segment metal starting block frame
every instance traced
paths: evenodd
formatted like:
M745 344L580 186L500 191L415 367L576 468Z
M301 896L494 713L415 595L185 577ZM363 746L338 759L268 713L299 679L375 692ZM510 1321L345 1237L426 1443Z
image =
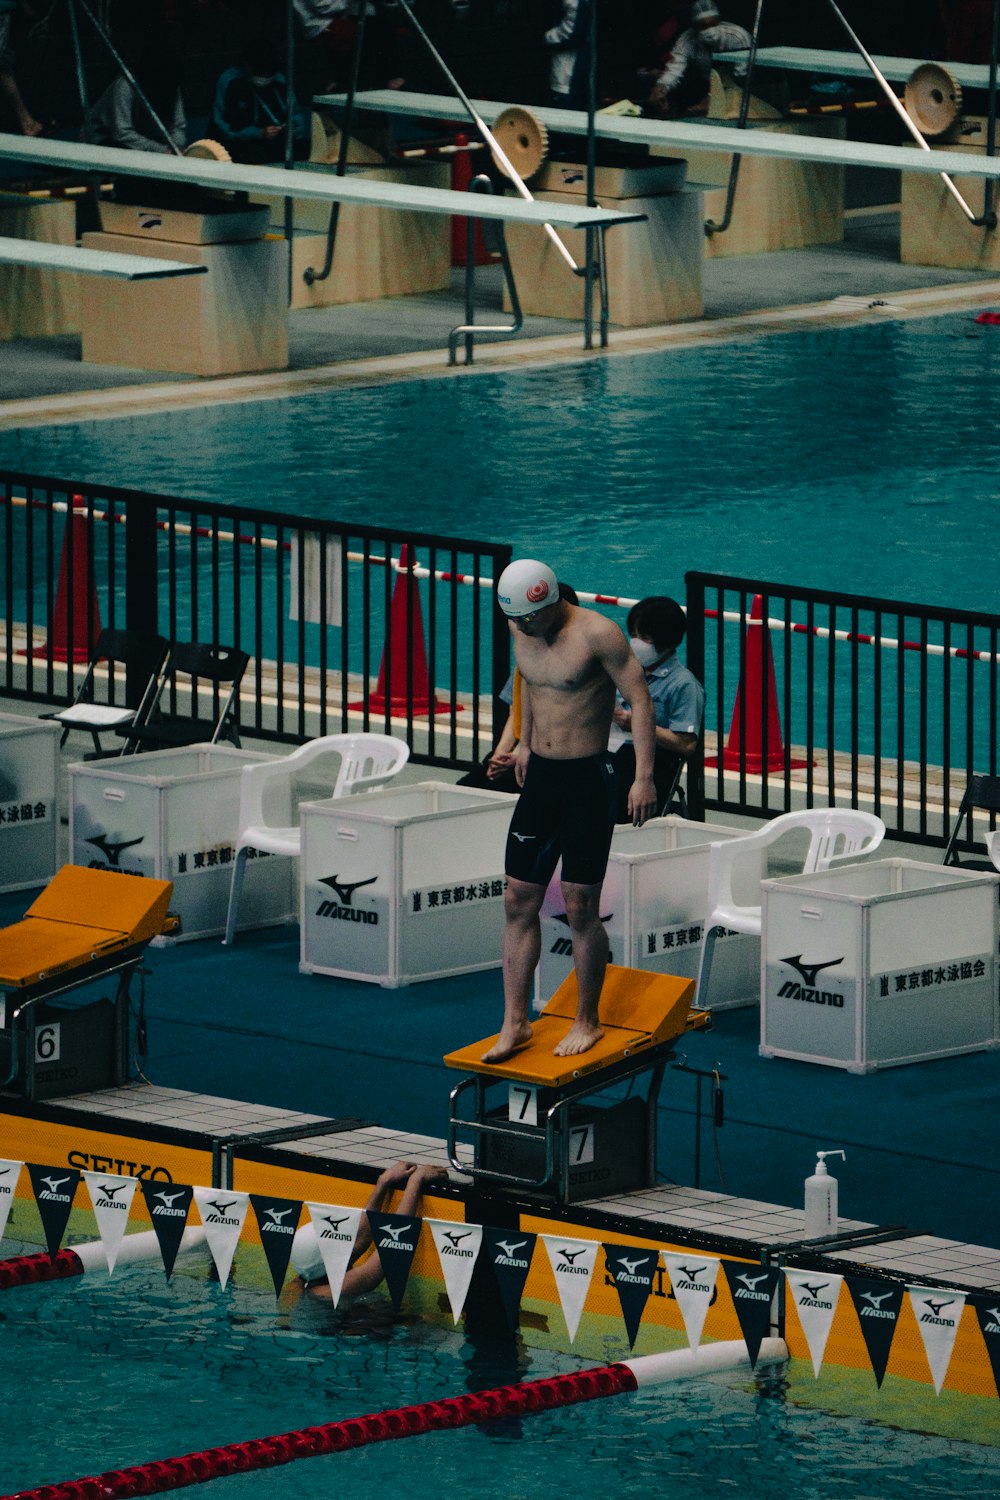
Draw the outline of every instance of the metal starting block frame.
M59 870L20 922L0 930L0 1070L6 1057L8 1073L0 1078L0 1091L12 1092L33 1101L124 1082L128 1075L129 987L150 940L171 924L166 911L174 888L169 882L68 865ZM42 1005L86 985L117 975L116 996L73 1009Z
M708 1013L689 1011L696 985L689 979L608 965L601 1000L602 1039L585 1053L565 1058L554 1055L554 1048L572 1025L577 1003L576 976L570 973L534 1022L532 1040L503 1063L485 1063L481 1056L497 1040L494 1036L444 1056L445 1065L471 1073L450 1091L448 1147L451 1166L479 1181L565 1204L656 1183L656 1109L665 1066L674 1056L677 1037L712 1024ZM647 1092L603 1105L587 1102L613 1085L649 1073ZM461 1133L473 1137L474 1164L458 1159L458 1140ZM499 1086L506 1086L506 1107L490 1100ZM462 1103L471 1095L472 1117L461 1115Z

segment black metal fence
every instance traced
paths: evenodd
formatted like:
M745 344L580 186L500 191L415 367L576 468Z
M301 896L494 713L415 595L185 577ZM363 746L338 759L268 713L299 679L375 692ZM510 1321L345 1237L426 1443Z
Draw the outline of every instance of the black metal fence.
M492 582L510 559L510 548L443 536L409 534L350 521L318 519L10 473L0 473L1 691L10 697L57 703L72 701L101 627L147 630L180 641L196 640L243 648L253 658L241 691L240 726L250 736L292 742L323 734L370 729L406 737L416 762L462 768L482 758L493 744L495 699L509 672L509 633L494 607Z
M695 816L710 808L769 817L800 806L838 805L868 808L884 819L891 837L920 844L944 845L970 775L998 773L998 640L1000 617L702 573L687 574L688 664L707 690L704 786L693 788ZM963 847L971 848L971 826L966 829Z

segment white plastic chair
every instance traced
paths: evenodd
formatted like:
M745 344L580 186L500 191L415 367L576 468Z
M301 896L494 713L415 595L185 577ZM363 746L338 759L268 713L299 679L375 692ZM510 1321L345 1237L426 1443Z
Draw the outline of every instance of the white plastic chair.
M763 932L759 887L765 868L765 851L789 832L803 828L811 834L800 872L806 875L860 859L877 849L886 833L885 824L875 815L852 809L828 808L791 812L775 818L762 829L747 836L710 844L707 912L697 980L696 1006L704 1006L707 996L713 952L718 931L727 929L758 936ZM757 904L737 900L733 887L737 881L745 894L757 895Z
M323 756L338 755L340 764L326 794L336 799L379 786L400 771L409 758L409 746L403 741L385 734L335 734L314 739L285 757L242 768L238 840L233 865L224 944L232 944L247 857L251 848L278 855L297 857L301 848L301 831L297 819L295 784L309 764ZM325 791L317 774L317 784L309 786L308 800L317 800Z

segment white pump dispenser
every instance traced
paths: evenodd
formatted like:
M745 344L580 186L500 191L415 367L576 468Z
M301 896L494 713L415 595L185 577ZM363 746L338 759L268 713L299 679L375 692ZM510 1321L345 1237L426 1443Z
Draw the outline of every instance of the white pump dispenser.
M835 1234L838 1228L838 1180L830 1175L825 1163L825 1157L837 1155L846 1161L846 1153L842 1150L818 1151L816 1173L805 1180L805 1236L810 1239Z

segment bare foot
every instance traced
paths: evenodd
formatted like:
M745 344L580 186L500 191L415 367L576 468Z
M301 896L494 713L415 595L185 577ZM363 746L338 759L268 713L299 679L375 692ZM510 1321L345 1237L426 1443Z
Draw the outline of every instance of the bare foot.
M526 1020L509 1026L504 1025L494 1045L482 1056L481 1061L489 1063L501 1063L530 1042L532 1037L532 1027L530 1022Z
M554 1049L554 1055L562 1057L580 1054L590 1049L604 1036L604 1031L599 1025L577 1020L563 1039Z

